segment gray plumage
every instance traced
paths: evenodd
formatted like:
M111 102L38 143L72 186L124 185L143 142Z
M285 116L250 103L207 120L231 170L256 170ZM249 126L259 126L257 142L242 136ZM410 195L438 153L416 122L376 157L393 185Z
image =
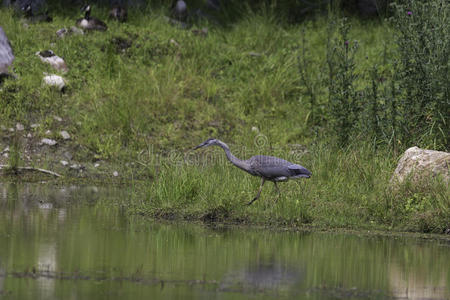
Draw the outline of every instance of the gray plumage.
M229 161L236 166L254 176L257 176L262 178L261 184L257 196L247 204L250 205L259 198L262 188L266 180L274 182L276 188L279 194L280 193L277 185L277 182L300 178L308 178L311 176L311 172L302 166L277 157L260 155L254 156L246 160L240 160L232 154L227 144L217 139L209 139L193 149L195 150L204 147L215 145L223 148Z
M8 70L12 63L14 59L14 57L11 45L2 27L0 27L0 76L6 76L9 72Z

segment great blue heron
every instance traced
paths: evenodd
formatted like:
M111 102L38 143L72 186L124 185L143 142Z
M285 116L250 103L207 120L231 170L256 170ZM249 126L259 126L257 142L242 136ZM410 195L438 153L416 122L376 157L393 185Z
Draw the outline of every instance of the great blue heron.
M232 154L227 144L217 139L209 139L194 148L194 150L204 147L216 145L220 147L224 150L229 161L236 166L252 175L261 177L261 183L257 195L247 204L250 205L259 198L263 186L266 180L272 181L279 195L280 193L277 182L300 178L308 178L311 176L311 172L302 166L273 156L256 155L246 160L240 160Z

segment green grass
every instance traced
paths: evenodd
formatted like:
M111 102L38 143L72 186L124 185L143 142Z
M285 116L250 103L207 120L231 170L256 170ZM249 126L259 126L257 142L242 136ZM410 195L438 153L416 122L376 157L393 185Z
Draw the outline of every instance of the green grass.
M59 28L72 26L78 16L55 16L53 23L23 25L23 21L12 16L12 12L3 8L0 12L3 27L14 48L16 81L7 81L0 92L0 126L13 127L18 121L27 126L36 123L42 124L33 134L43 138L47 129L57 132L58 125L52 116L57 115L64 119L64 129L70 131L75 148L74 159L84 162L104 161L124 167L119 174L129 180L154 178L136 186L136 197L128 204L130 212L154 217L285 226L398 229L427 232L442 232L449 227L449 193L443 183L433 182L421 187L411 185L391 193L389 181L399 155L384 147L375 148L369 142L357 142L362 135L356 134L346 149L335 148L328 126L327 111L328 97L326 59L328 19L321 17L295 25L282 24L273 17L251 13L227 28L198 24L209 28L208 37L195 36L190 30L181 30L168 24L159 11L146 15L140 12L129 12L133 16L126 24L108 23L108 31L68 36L60 40L55 33ZM259 180L226 163L224 153L214 151L212 156L195 156L187 150L209 137L216 137L228 143L240 158L248 158L254 154L276 155L304 165L314 173L311 179L279 184L283 194L275 205L276 193L270 182L264 186L262 197L251 207L243 205L253 198L259 185ZM356 54L356 71L362 72L377 64L382 72L390 73L395 53L392 30L385 24L375 21L351 20L350 41L358 40L359 48ZM42 85L42 72L56 73L49 66L42 63L33 53L50 48L67 62L69 72L64 76L69 84L64 95ZM298 56L301 51L302 34L304 36L307 80L314 83L315 108L311 107L310 95L299 74ZM131 41L133 46L123 51L117 50L112 40L119 37ZM358 90L369 88L370 81L361 79L355 82ZM292 153L292 144L305 145L309 151ZM105 17L107 12L93 8L96 16ZM127 171L128 162L141 171ZM186 155L195 162L188 164L183 160ZM402 150L410 145L395 145ZM311 120L312 108L315 115L313 124Z

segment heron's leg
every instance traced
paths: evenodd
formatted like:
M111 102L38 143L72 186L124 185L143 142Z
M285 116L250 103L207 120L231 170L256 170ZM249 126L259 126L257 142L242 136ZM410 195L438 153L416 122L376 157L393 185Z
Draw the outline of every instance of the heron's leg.
M262 188L265 182L265 180L266 179L262 178L261 184L257 194L255 198L252 198L254 199L247 204L248 205L250 205L260 197L260 194L262 190Z
M276 189L278 193L278 195L275 201L276 202L277 202L281 194L280 190L277 185L277 183L275 180L274 183Z

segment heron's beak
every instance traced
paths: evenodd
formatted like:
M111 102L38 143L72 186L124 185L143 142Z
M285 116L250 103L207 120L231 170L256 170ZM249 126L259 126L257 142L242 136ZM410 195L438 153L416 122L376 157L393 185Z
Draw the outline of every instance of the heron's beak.
M203 143L199 145L194 148L192 149L194 150L198 150L196 149L200 148L204 146L204 143Z

